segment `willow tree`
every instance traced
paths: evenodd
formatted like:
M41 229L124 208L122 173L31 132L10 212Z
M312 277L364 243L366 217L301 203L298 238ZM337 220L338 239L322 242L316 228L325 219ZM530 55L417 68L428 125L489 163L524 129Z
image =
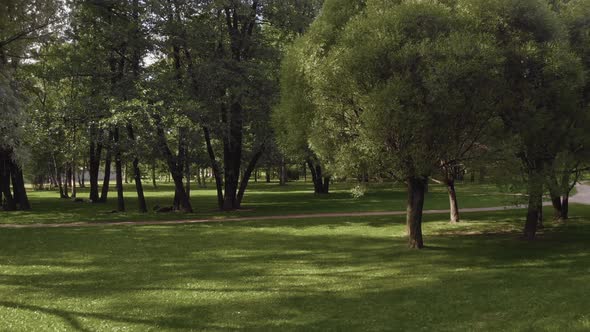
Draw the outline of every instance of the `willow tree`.
M317 111L311 96L312 91L303 73L300 69L302 67L300 61L305 58L305 50L297 45L292 48L282 63L281 92L282 97L280 102L273 112L273 125L280 148L285 155L289 155L293 159L304 160L311 173L315 194L329 194L330 177L326 171L324 164L310 146L311 125L314 120L314 115Z
M285 63L304 79L309 91L293 90L292 94L301 93L309 95L314 111L309 138L311 149L320 156L342 166L357 166L351 156L370 161L373 167L385 170L407 184L407 228L410 248L420 248L424 246L422 234L422 215L427 179L452 149L456 149L457 137L469 136L474 124L481 125L481 121L460 121L467 118L488 117L493 105L493 87L496 82L500 58L490 36L477 31L476 24L468 15L437 2L400 2L396 4L377 0L373 1L327 1L321 15L293 51L299 53L296 65ZM283 95L283 100L291 97Z
M560 121L567 124L567 135L562 135L558 156L550 163L547 182L554 211L554 220L563 222L569 218L569 195L579 180L582 173L588 169L590 160L590 137L587 133L590 129L590 80L586 77L581 93L577 110L568 112ZM573 53L580 59L586 76L590 68L590 2L576 0L560 2L555 7L566 28Z
M573 133L573 127L580 115L584 82L583 67L578 56L574 53L569 44L567 30L556 12L552 10L548 2L540 0L469 0L463 4L480 23L481 29L493 35L504 59L502 68L503 88L498 90L498 104L497 111L504 126L504 139L512 144L515 154L521 163L521 175L527 181L528 207L523 237L530 240L534 239L542 210L542 200L548 169Z

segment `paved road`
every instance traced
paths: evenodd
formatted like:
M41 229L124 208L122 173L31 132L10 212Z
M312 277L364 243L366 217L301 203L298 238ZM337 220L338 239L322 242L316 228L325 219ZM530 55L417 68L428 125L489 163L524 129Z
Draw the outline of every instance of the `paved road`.
M262 220L308 219L315 218L346 217L381 216L388 216L405 215L407 211L385 211L383 212L367 212L333 213L299 214L269 216L247 217L222 218L206 219L184 220L154 221L134 221L112 222L87 222L65 223L41 224L0 224L0 228L51 228L74 227L94 227L115 226L160 225L193 224L198 223L247 221ZM578 193L570 198L570 202L586 204L590 204L590 185L579 184L576 188ZM479 208L468 208L460 209L460 213L498 211L521 209L527 207L523 205L510 206ZM450 210L442 209L440 210L424 210L424 214L447 214ZM552 205L548 202L543 205Z
M576 187L576 194L569 199L569 202L576 203L586 204L590 205L590 185L584 184L578 184Z

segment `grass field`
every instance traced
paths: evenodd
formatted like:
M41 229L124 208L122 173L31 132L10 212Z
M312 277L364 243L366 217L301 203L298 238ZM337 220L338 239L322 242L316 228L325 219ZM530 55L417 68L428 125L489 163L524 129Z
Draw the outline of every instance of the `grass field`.
M22 212L0 212L0 223L57 223L100 221L193 219L211 217L261 216L306 213L338 212L391 211L405 210L406 198L405 188L399 185L387 184L372 184L366 195L355 200L350 193L351 184L342 183L333 185L331 195L314 195L311 182L292 182L285 186L280 186L276 183L252 183L246 193L241 211L221 213L217 210L214 186L210 185L208 189L191 190L191 199L195 213L190 214L172 213L138 213L134 184L126 185L126 213L111 213L116 207L116 193L112 190L107 204L76 203L67 199L60 199L57 193L52 191L29 192L29 197L34 210ZM460 207L488 207L514 204L519 197L501 192L495 185L475 184L458 184L457 190ZM145 194L150 211L153 206L171 206L174 189L171 184L160 184L157 190L148 185ZM425 203L425 209L448 209L448 197L444 186L432 184ZM79 197L88 198L87 189L79 192Z
M518 239L522 225L522 211L511 211L464 214L464 222L457 225L448 224L446 215L428 215L424 226L427 248L419 252L405 249L404 217L340 218L163 226L41 229L0 229L0 331L197 331L208 330L347 331L351 330L474 331L588 331L590 325L590 207L573 205L572 220L566 225L548 224L535 243L524 242Z

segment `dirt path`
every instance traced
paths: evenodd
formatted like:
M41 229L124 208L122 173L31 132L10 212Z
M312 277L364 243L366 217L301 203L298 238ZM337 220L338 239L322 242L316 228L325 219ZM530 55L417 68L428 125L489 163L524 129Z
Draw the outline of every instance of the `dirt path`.
M298 214L284 215L248 217L216 218L185 220L153 221L93 222L60 223L48 224L0 224L0 228L52 228L75 227L93 227L116 226L160 225L166 225L189 224L217 222L230 222L247 221L299 219L346 217L385 216L390 216L405 215L407 211L385 211L381 212L365 212L331 213ZM570 198L570 202L575 203L590 204L590 185L580 184L576 188L578 193ZM522 209L527 206L522 205L510 206L479 208L468 208L460 209L460 213L477 212L486 212ZM425 210L423 214L445 214L450 212L446 209L438 210ZM547 202L545 206L552 205Z

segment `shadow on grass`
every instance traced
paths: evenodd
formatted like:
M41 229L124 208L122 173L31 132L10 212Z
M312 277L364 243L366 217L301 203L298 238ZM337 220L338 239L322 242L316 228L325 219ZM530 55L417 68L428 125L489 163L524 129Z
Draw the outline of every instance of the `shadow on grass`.
M403 217L329 219L175 226L119 227L100 229L9 229L0 231L0 318L10 319L6 310L16 310L28 318L37 312L66 325L68 330L91 331L125 326L132 330L225 330L229 329L276 330L402 330L419 329L458 330L545 329L552 324L571 324L572 329L583 327L582 316L590 303L578 295L590 290L587 272L590 267L588 248L589 225L581 222L548 229L541 241L530 243L519 241L512 234L486 235L456 235L445 233L451 230L514 225L520 214L513 212L464 215L463 225L450 225L428 215L425 227L427 249L420 251L405 250ZM34 319L16 325L22 329L36 329ZM557 302L561 306L559 311L552 310ZM549 317L553 322L548 322L538 317ZM536 306L529 306L532 296Z

